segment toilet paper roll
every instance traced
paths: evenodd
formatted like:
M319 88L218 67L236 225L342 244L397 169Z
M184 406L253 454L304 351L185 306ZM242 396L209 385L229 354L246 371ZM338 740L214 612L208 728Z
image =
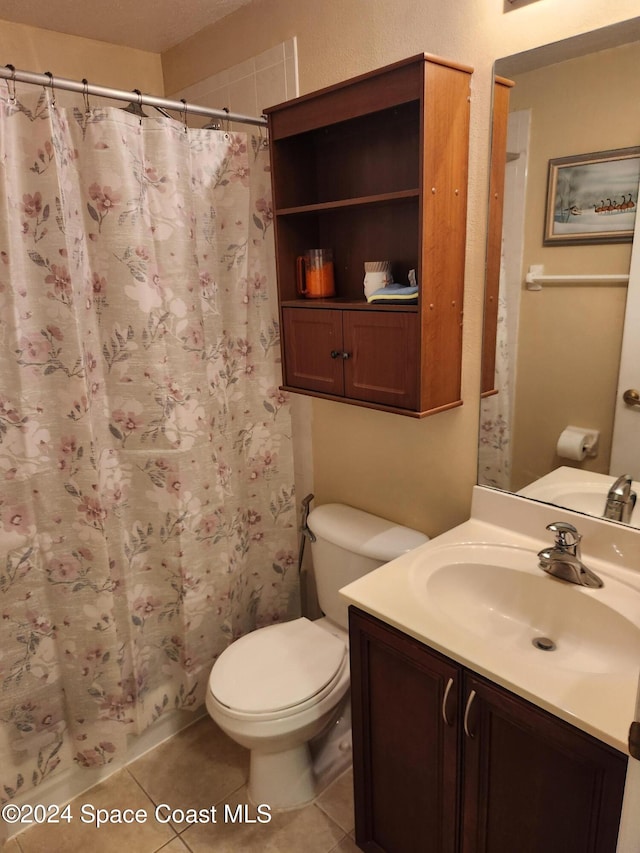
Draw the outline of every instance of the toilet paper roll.
M557 456L574 461L583 461L587 455L588 449L591 443L591 433L573 428L574 427L566 427L560 435L556 447Z

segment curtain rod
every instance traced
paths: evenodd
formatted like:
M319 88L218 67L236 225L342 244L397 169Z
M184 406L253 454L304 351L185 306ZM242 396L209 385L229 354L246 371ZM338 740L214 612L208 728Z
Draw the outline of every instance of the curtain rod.
M49 71L43 74L18 70L8 65L0 67L0 77L12 81L42 86L46 88L71 91L83 94L136 103L166 110L178 111L184 114L196 114L226 121L231 121L265 127L267 123L265 116L255 117L197 105L181 100L171 100L140 93L136 90L130 91L90 84L86 82L54 77Z

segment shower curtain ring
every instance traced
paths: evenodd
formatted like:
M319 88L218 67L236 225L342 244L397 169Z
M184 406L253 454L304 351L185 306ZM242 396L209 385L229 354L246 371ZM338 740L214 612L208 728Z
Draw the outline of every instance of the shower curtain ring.
M138 89L133 89L134 92L137 96L138 102L138 107L139 123L142 127L142 119L144 115L143 109L142 98L142 92Z
M91 107L89 102L88 81L86 78L82 78L83 90L83 95L85 107L85 116L91 116Z
M52 108L56 106L55 90L54 85L54 75L50 71L46 71L45 74L49 79L49 85L51 92L51 102Z
M11 76L8 80L7 78L8 100L11 105L16 104L16 71L15 67L11 64L6 64L5 68L8 68L11 72Z
M225 124L225 139L228 140L229 138L229 121L228 116L230 111L228 107L222 107L223 111L227 114L227 118Z
M186 134L188 130L187 121L187 102L185 98L179 99L183 105L183 109L181 111L181 116L184 126L184 131Z

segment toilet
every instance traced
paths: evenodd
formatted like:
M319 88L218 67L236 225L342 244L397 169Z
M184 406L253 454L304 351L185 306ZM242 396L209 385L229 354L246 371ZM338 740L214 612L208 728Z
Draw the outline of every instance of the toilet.
M324 616L314 621L302 618L257 629L232 643L215 662L209 678L206 706L211 717L230 738L250 750L249 797L256 804L267 804L273 809L295 808L314 799L318 792L318 767L327 764L327 753L347 754L346 767L350 763L348 609L338 592L340 588L428 540L423 534L346 505L334 503L320 506L310 512L307 523L315 539L311 545L318 601Z

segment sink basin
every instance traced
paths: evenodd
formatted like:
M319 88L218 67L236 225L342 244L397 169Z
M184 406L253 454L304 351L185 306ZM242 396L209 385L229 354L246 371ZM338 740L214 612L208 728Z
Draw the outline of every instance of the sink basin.
M470 519L355 581L340 590L347 602L415 638L472 673L490 680L624 753L628 751L629 722L635 718L640 658L640 533L629 525L613 525L598 518L560 513L543 503L476 486ZM583 537L583 561L605 582L601 589L585 588L551 577L539 568L537 553L553 541L545 526L559 520L575 523Z
M591 482L581 484L560 486L544 488L531 488L527 496L565 507L594 516L603 516L608 488L599 483Z
M432 615L455 625L458 630L476 636L481 643L492 644L499 654L517 658L523 666L538 665L568 670L576 673L609 674L637 668L640 657L640 592L621 582L606 577L603 590L591 590L551 577L538 568L538 560L536 551L510 546L472 544L447 546L433 553L426 572L418 562L411 568L413 590Z
M564 466L555 470L520 490L519 495L553 504L596 517L603 517L608 492L616 478L612 476L574 469ZM628 522L631 526L640 527L640 502ZM640 495L640 484L633 482L632 489Z

